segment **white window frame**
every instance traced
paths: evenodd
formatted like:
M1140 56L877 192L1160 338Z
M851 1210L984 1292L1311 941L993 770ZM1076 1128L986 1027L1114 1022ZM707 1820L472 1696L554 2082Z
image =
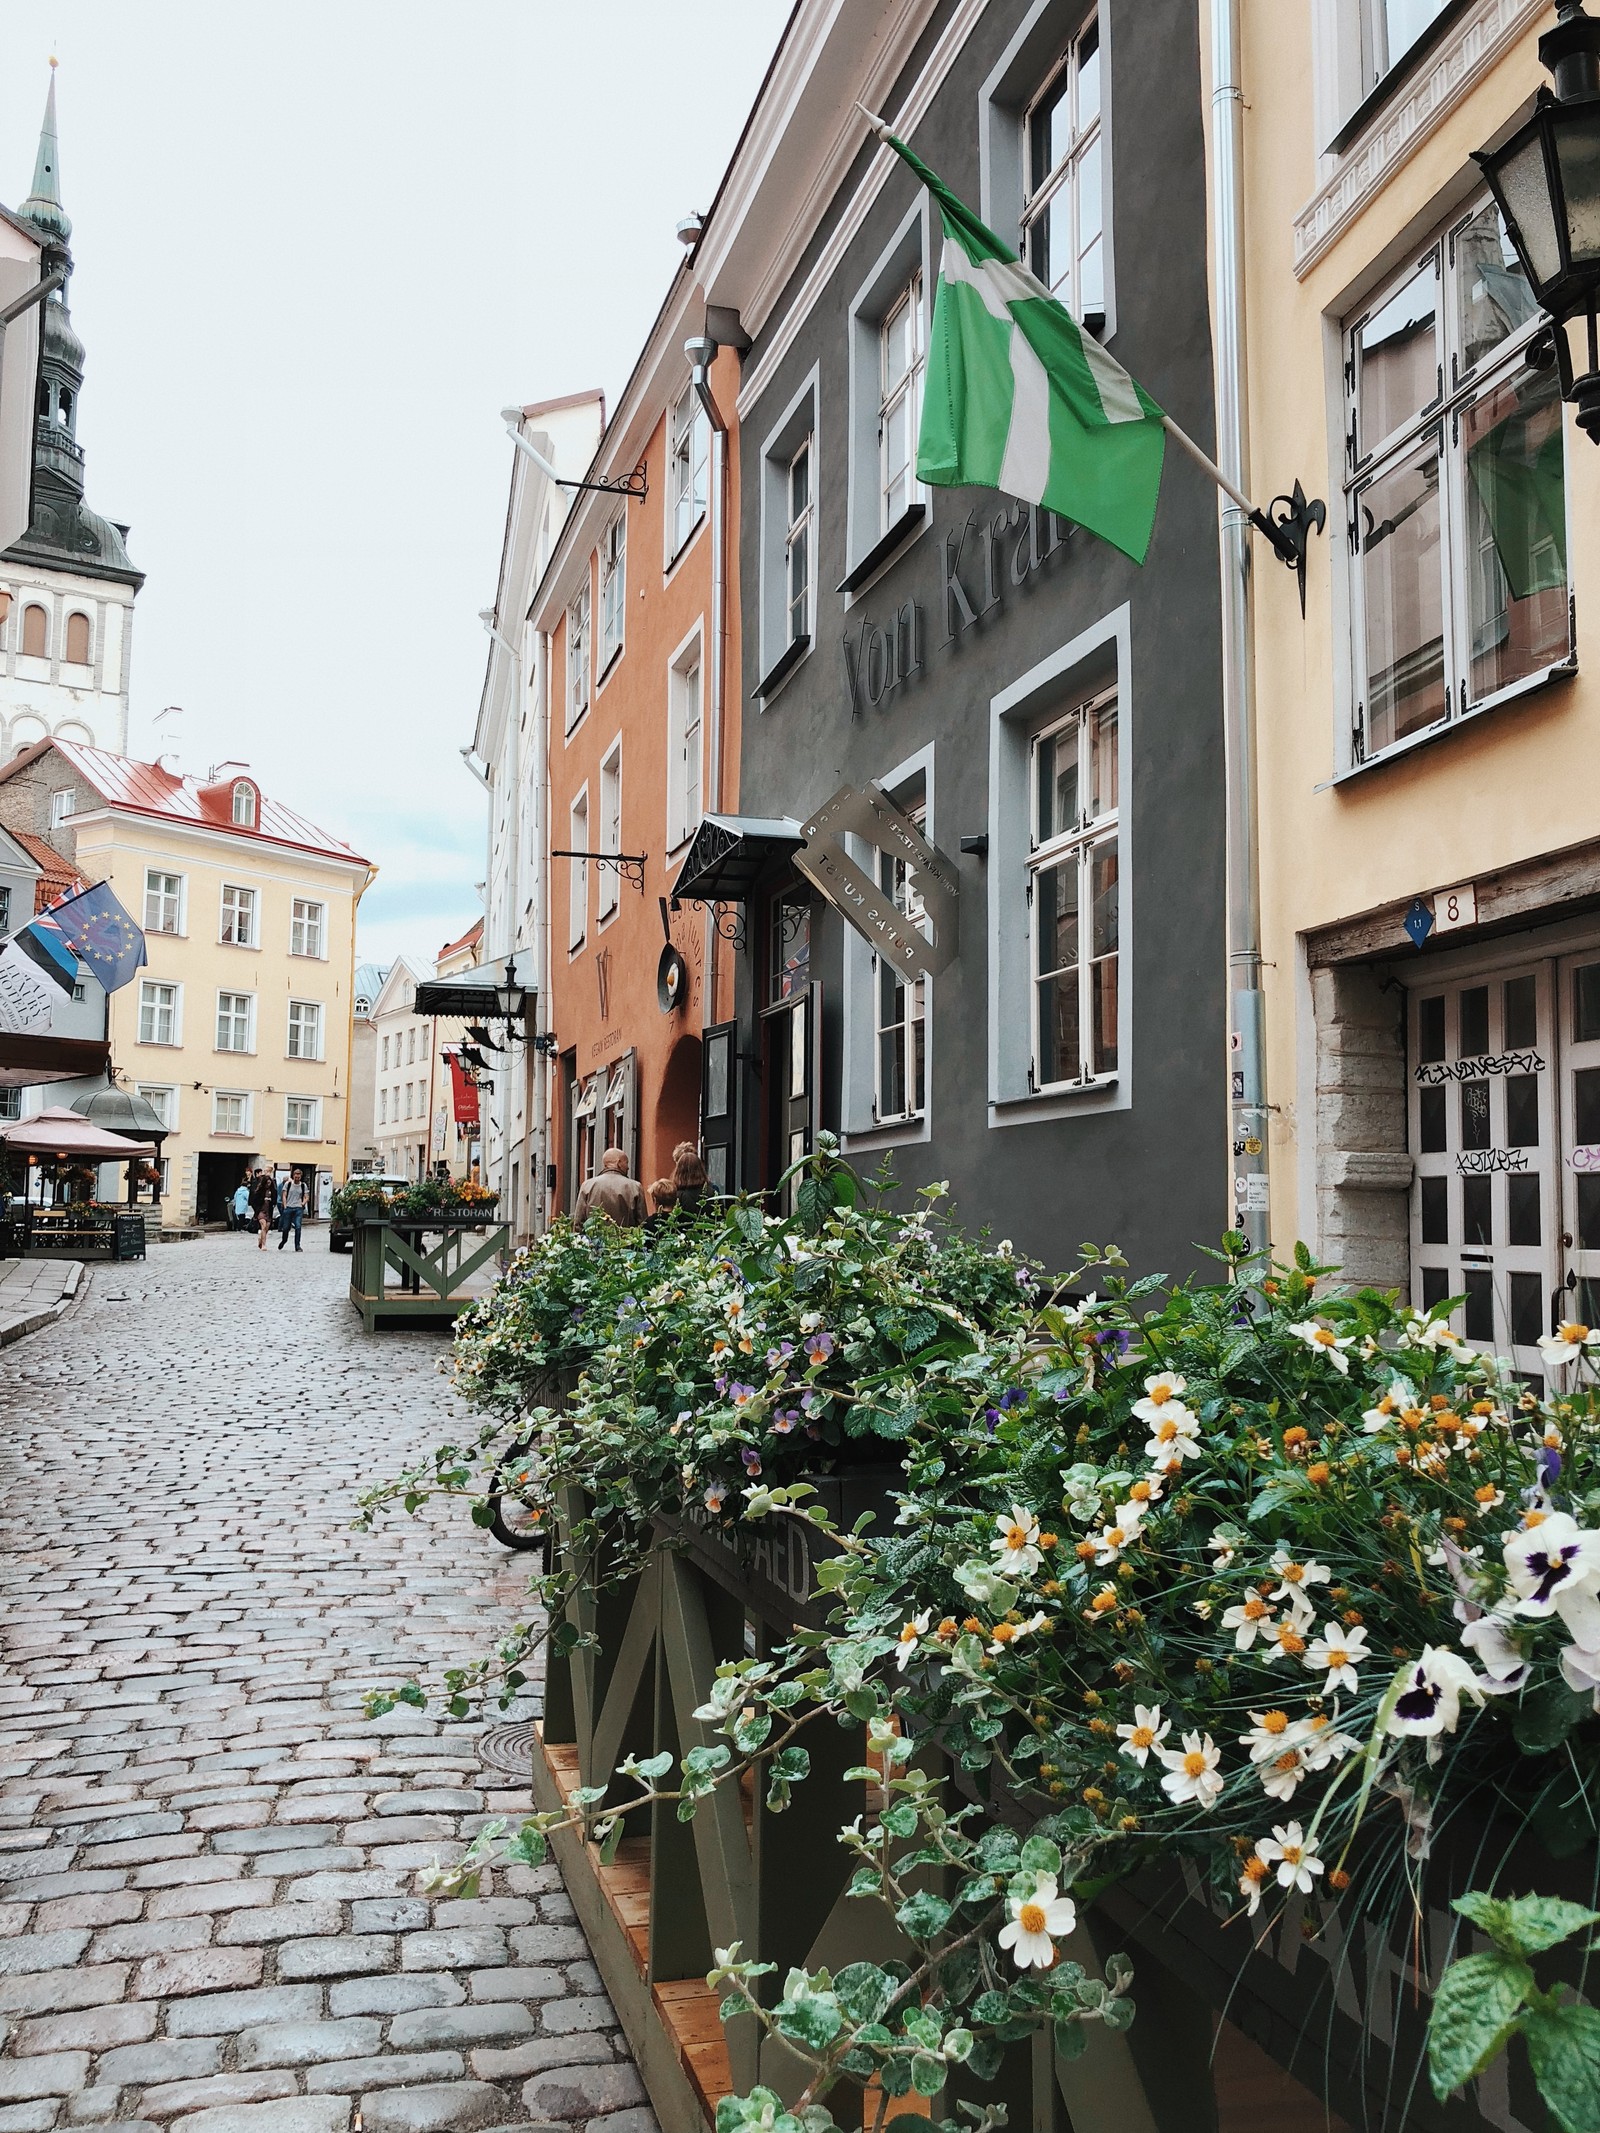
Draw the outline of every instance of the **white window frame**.
M217 995L214 1049L219 1053L235 1055L253 1055L256 1049L256 994L227 988L219 988ZM229 1025L229 1035L236 1033L242 1018L245 1040L243 1044L224 1042L224 1021ZM238 1004L243 1002L243 1014L241 1018ZM224 1002L233 1003L225 1008Z
M687 549L708 513L710 426L693 386L687 384L669 412L668 489L665 518L668 566L675 562Z
M167 1133L178 1132L181 1112L180 1090L177 1085L139 1082L135 1084L135 1093L157 1111Z
M1037 729L1031 739L1028 781L1030 811L1027 889L1031 1015L1031 1086L1041 1094L1086 1087L1116 1078L1117 1060L1102 1066L1094 1058L1093 862L1109 846L1120 864L1116 892L1119 916L1122 894L1120 863L1120 709L1115 688L1102 690ZM1040 954L1041 878L1065 865L1076 865L1077 951L1074 975L1078 993L1079 1073L1048 1079L1044 1065L1047 1041L1038 1015L1042 973ZM1117 705L1119 784L1117 804L1093 814L1082 812L1074 824L1040 841L1037 833L1038 765L1044 743L1066 740L1077 750L1076 789L1081 799L1090 788L1096 713ZM1123 960L1120 925L1115 956L1119 994L1118 1038L1120 1034L1120 988Z
M703 623L698 621L670 656L667 678L667 851L676 851L693 837L703 818L704 768L704 700Z
M187 876L162 868L147 868L145 878L144 917L144 932L167 937L184 937L186 929ZM170 901L173 923L169 926L160 922ZM173 884L170 889L153 884Z
M801 639L814 636L816 582L815 439L809 430L791 455L786 473L786 525L783 556L784 650ZM795 505L795 472L803 458L806 463L806 495L798 511ZM796 550L803 552L803 578L797 595L794 580Z
M599 551L599 576L601 613L600 678L602 682L624 647L626 595L626 551L627 523L625 506L607 528L602 538Z
M622 742L619 734L602 760L599 773L599 833L595 851L620 855L622 848ZM616 913L620 899L620 866L601 866L596 867L597 922L602 925Z
M764 708L808 654L816 636L818 557L817 481L821 458L818 415L819 369L815 365L762 443L760 465L760 548L759 659L762 678L756 688ZM791 515L791 470L801 449L810 451L809 580L803 644L792 636L788 581L795 524Z
M387 1072L390 1067L390 1050L391 1038L387 1032L382 1038L380 1071Z
M11 1085L0 1088L0 1119L9 1122L20 1120L22 1113L22 1090L20 1086Z
M291 923L290 954L311 959L325 960L327 955L327 904L318 900L296 897L291 902Z
M259 790L250 779L235 780L232 788L230 813L232 825L238 828L257 829L259 819Z
M182 985L177 982L145 979L140 981L137 1043L178 1049L182 1043ZM169 1035L145 1035L148 1011L149 1027L159 1029L161 1015L169 1016ZM168 993L171 998L163 1000L157 996Z
M1073 255L1064 274L1056 274L1046 283L1074 316L1099 333L1104 333L1106 310L1105 286L1107 253L1104 209L1105 147L1102 123L1106 68L1099 6L1090 8L1023 114L1023 201L1019 227L1021 257L1042 281L1034 246L1035 232L1064 195L1068 203ZM1065 76L1067 80L1067 142L1062 152L1036 184L1033 177L1033 131L1035 119ZM1093 158L1099 190L1100 214L1093 241L1099 246L1099 289L1090 293L1084 286L1083 174ZM1092 38L1098 95L1092 116L1084 117L1078 105L1084 47Z
M300 998L291 998L288 1003L286 1025L286 1057L298 1060L320 1062L324 1059L326 1019L324 1003ZM310 1049L297 1049L297 1040L304 1039L309 1016L312 1042Z
M848 311L849 378L847 456L846 584L850 601L861 598L889 557L904 552L896 535L902 532L909 543L931 525L924 487L914 479L917 408L908 408L912 477L905 506L892 527L884 524L884 326L920 276L922 301L917 330L918 361L908 383L896 390L920 395L928 347L929 300L934 278L930 266L930 222L925 193L904 217L850 303ZM859 572L876 551L880 558L870 577L857 583Z
M259 948L259 891L247 885L224 882L220 892L219 943L253 949Z
M1573 579L1570 429L1562 412L1568 635L1564 655L1479 697L1472 697L1469 576L1476 563L1469 551L1466 448L1461 436L1461 416L1524 373L1528 344L1541 329L1544 315L1536 310L1471 368L1462 368L1456 300L1457 243L1467 227L1489 203L1487 194L1474 194L1346 319L1342 333L1346 457L1344 497L1349 618L1348 718L1339 717L1335 739L1339 776L1355 774L1441 736L1467 720L1543 685L1554 675L1571 671L1574 661L1570 621ZM1365 575L1358 543L1363 525L1363 500L1373 486L1427 454L1431 442L1438 471L1442 588L1444 715L1377 748L1371 745ZM1355 341L1362 328L1431 266L1434 277L1437 395L1389 436L1372 439L1370 451L1360 425L1360 367Z
M57 829L74 816L76 796L74 789L59 789L50 794L50 826Z
M211 1133L213 1137L248 1137L253 1131L253 1092L236 1090L213 1089ZM220 1124L222 1105L235 1103L240 1106L241 1123L236 1126Z
M573 857L568 859L568 953L577 953L584 946L588 929L589 862L586 857ZM586 782L570 802L568 849L575 854L589 851L590 817L588 786Z
M289 1094L284 1099L284 1139L305 1140L321 1140L321 1097ZM296 1106L304 1106L308 1114L308 1124L301 1130L297 1130L292 1122Z
M380 1126L388 1124L388 1102L389 1092L387 1086L380 1088L378 1095L378 1117L377 1122Z
M583 580L566 609L566 686L565 731L570 734L588 710L591 696L590 646L591 592L589 566L586 562Z
M928 1077L931 1067L928 1051L928 980L924 975L902 980L873 955L872 1016L874 1093L873 1104L874 1125L881 1127L905 1126L919 1122L926 1114ZM874 851L874 877L902 917L913 927L926 915L922 898L915 886L915 876L899 856ZM899 1065L906 1091L907 1102L895 1108L886 1101L884 1083L885 1039L892 1030L898 1030ZM905 1007L897 1022L883 1021L885 978ZM909 811L910 819L926 834L926 804L920 800ZM916 1089L916 1033L920 1028L922 1039L922 1088L919 1096Z
M878 531L880 538L898 524L911 505L924 501L926 492L916 475L917 442L927 350L927 319L923 269L919 266L885 313L878 327L879 362L878 433ZM911 352L906 368L892 381L889 375L891 331L903 316L910 326ZM904 412L907 455L900 472L892 472L888 456L890 427L895 416ZM894 494L903 483L904 498L896 504Z

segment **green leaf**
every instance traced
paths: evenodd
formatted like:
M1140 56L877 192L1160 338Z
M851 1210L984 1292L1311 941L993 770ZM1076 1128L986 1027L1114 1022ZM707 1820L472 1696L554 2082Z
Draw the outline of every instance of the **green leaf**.
M1561 1745L1571 1730L1592 1708L1591 1693L1575 1694L1558 1680L1522 1699L1513 1727L1515 1739L1525 1754L1535 1755L1547 1753Z
M1058 1846L1047 1839L1036 1836L1029 1838L1022 1848L1020 1863L1022 1868L1059 1879L1062 1867L1062 1855Z
M1057 2020L1053 2032L1055 2049L1058 2057L1067 2060L1075 2059L1086 2051L1088 2044L1087 2028L1082 2022Z
M857 1962L847 1966L836 1975L833 1982L835 1996L850 2021L857 2025L876 2023L896 1988L894 1982L880 1966L866 1962Z
M780 2033L814 2053L824 2051L842 2029L844 2018L838 2001L833 1994L802 1989L792 1997L787 1995L775 2011L774 2022Z
M733 1217L735 1225L746 1242L756 1247L763 1241L764 1229L764 1218L760 1209L750 1206L739 1206L734 1210Z
M1476 2076L1501 2052L1517 2024L1518 2016L1535 1983L1531 1968L1514 1957L1496 1952L1470 1955L1451 1964L1440 1981L1429 2022L1427 2041L1430 2078L1435 2096L1441 2101Z
M885 1811L881 1819L884 1828L891 1836L901 1839L909 1838L915 1833L917 1822L916 1810L909 1802L899 1801Z
M862 1867L855 1872L846 1892L851 1897L865 1897L877 1895L881 1891L883 1876L878 1870Z
M794 1205L798 1219L808 1230L819 1231L833 1210L834 1196L830 1183L824 1178L809 1176L800 1183L795 1193Z
M1587 2006L1539 2000L1526 2010L1521 2024L1540 2095L1565 2133L1600 2133L1600 2011Z
M1002 2045L994 2037L976 2037L967 2064L975 2080L981 2083L990 2083L998 2077L1003 2061L1004 2054Z
M933 2097L944 2087L947 2077L947 2068L942 2058L926 2051L913 2054L910 2070L911 2084L917 2094L924 2097Z
M909 1898L896 1912L897 1922L908 1938L920 1944L934 1939L947 1926L952 1910L952 1905L930 1892L922 1890Z
M1600 1920L1600 1913L1561 1899L1532 1895L1510 1900L1507 1906L1511 1921L1511 1930L1519 1952L1530 1955L1545 1951Z

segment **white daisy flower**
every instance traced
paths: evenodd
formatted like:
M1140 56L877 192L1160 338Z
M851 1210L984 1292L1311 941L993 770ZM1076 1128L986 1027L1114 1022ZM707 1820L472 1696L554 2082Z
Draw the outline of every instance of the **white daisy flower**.
M1258 1775L1266 1796L1282 1801L1288 1801L1306 1776L1307 1764L1301 1742L1292 1739L1286 1746L1281 1746L1271 1759L1258 1765Z
M1034 1966L1042 1970L1050 1968L1055 1958L1055 1941L1070 1935L1076 1927L1076 1907L1071 1898L1059 1896L1056 1878L1046 1875L1038 1875L1030 1896L1009 1899L1010 1919L998 1932L999 1945L1009 1951L1019 1970Z
M1332 1711L1318 1713L1300 1722L1299 1741L1301 1753L1309 1770L1318 1772L1343 1759L1346 1755L1361 1751L1366 1743L1336 1729L1337 1706Z
M1219 1571L1224 1570L1230 1566L1238 1549L1243 1543L1243 1537L1224 1528L1214 1534L1206 1543L1207 1548L1215 1557L1214 1568Z
M1220 1754L1210 1735L1191 1732L1183 1735L1182 1750L1160 1749L1156 1751L1168 1774L1161 1780L1162 1788L1176 1804L1194 1803L1205 1809L1212 1807L1223 1789L1224 1779L1219 1770Z
M1270 1569L1278 1575L1279 1583L1271 1598L1293 1601L1297 1594L1303 1596L1311 1585L1329 1582L1331 1575L1329 1569L1313 1559L1299 1561L1292 1558L1281 1544L1271 1559Z
M1130 1502L1121 1506L1113 1516L1114 1522L1089 1537L1096 1549L1094 1560L1097 1566L1103 1566L1119 1559L1125 1549L1139 1538L1143 1512L1141 1505Z
M1173 1410L1188 1412L1181 1398L1186 1389L1186 1380L1180 1375L1173 1373L1162 1373L1145 1378L1145 1396L1133 1404L1131 1412L1135 1417L1153 1424L1166 1412Z
M1339 1337L1333 1329L1320 1320L1310 1319L1290 1325L1288 1332L1322 1355L1343 1375L1348 1375L1349 1359L1345 1352L1352 1344L1352 1337Z
M1274 1826L1272 1838L1257 1842L1255 1854L1270 1866L1276 1866L1276 1880L1281 1887L1307 1893L1312 1891L1314 1878L1325 1871L1324 1863L1312 1854L1299 1821L1294 1821L1285 1826Z
M1255 1853L1244 1861L1238 1886L1240 1894L1247 1899L1247 1916L1253 1916L1261 1905L1263 1884L1271 1878L1271 1867Z
M1307 1648L1303 1663L1309 1670L1326 1669L1328 1689L1347 1688L1353 1691L1359 1687L1358 1666L1373 1656L1366 1648L1367 1630L1359 1624L1346 1629L1328 1623Z
M1235 1632L1235 1648L1241 1652L1252 1648L1259 1636L1269 1636L1275 1625L1274 1611L1256 1586L1248 1586L1243 1601L1224 1611L1221 1623L1222 1628Z
M917 1656L918 1640L928 1632L931 1620L931 1611L924 1611L906 1622L898 1633L896 1659L898 1671L904 1671L913 1658Z
M1151 1424L1151 1433L1144 1446L1145 1455L1163 1467L1198 1455L1200 1450L1198 1417L1182 1405L1166 1409Z
M1289 1619L1279 1621L1272 1626L1270 1633L1263 1637L1262 1658L1269 1663L1281 1657L1297 1660L1303 1660L1307 1647L1302 1631L1304 1624L1291 1614Z
M1025 1508L1013 1505L1010 1514L996 1518L997 1536L989 1545L1000 1559L1000 1566L1007 1575L1025 1575L1037 1568L1041 1560L1039 1548L1040 1526L1034 1514Z
M1158 1752L1170 1729L1170 1721L1165 1720L1160 1706L1144 1706L1136 1703L1134 1707L1134 1724L1118 1724L1116 1731L1124 1744L1119 1752L1135 1760L1142 1769L1147 1766L1149 1756L1153 1749Z
M1366 1410L1363 1415L1362 1426L1364 1433L1374 1434L1395 1423L1403 1416L1421 1411L1419 1397L1407 1381L1397 1377L1373 1408Z
M1537 1343L1545 1362L1552 1367L1560 1367L1600 1348L1600 1330L1575 1321L1563 1322L1554 1333L1541 1335Z
M1274 1709L1263 1712L1250 1711L1249 1715L1252 1722L1250 1731L1238 1737L1239 1743L1249 1749L1251 1762L1259 1763L1276 1756L1294 1736L1297 1729L1283 1710Z

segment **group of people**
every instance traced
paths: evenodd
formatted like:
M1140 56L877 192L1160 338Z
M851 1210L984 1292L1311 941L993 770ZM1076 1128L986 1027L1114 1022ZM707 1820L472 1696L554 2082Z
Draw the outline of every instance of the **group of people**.
M663 1217L675 1209L692 1209L704 1196L707 1186L707 1170L694 1143L686 1141L675 1146L673 1175L659 1179L650 1186L648 1200L644 1188L629 1175L627 1157L621 1149L607 1148L602 1158L600 1171L581 1186L574 1213L574 1226L581 1231L592 1214L601 1214L621 1228L639 1227L653 1217Z
M231 1198L232 1225L239 1230L256 1229L258 1248L265 1250L267 1235L275 1225L279 1231L279 1250L284 1249L292 1233L296 1253L302 1250L303 1225L308 1202L307 1187L300 1168L295 1167L281 1186L273 1172L259 1168L241 1181Z

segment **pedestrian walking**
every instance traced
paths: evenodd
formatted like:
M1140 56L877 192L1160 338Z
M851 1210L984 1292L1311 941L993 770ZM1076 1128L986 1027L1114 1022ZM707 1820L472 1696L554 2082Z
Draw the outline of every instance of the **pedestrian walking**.
M707 1190L708 1176L706 1167L694 1143L685 1141L675 1147L672 1181L673 1205L689 1211L696 1207Z
M306 1205L306 1190L300 1169L296 1166L281 1189L278 1198L280 1236L278 1249L283 1251L292 1230L295 1250L298 1254L302 1249L302 1229Z
M243 1231L250 1226L251 1205L249 1181L242 1177L231 1199L232 1227L237 1231Z
M622 1229L641 1226L648 1214L644 1190L629 1174L626 1155L619 1148L605 1150L600 1173L586 1181L580 1190L574 1216L575 1227L581 1231L592 1213L601 1213Z
M276 1202L276 1184L271 1173L258 1169L254 1175L250 1190L250 1205L255 1217L258 1237L258 1249L264 1250L267 1233L273 1222Z

